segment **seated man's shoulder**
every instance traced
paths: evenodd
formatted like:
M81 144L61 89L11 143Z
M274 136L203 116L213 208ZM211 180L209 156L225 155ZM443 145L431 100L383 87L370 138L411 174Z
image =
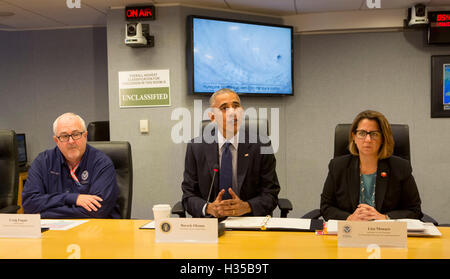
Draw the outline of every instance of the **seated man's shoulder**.
M52 161L57 160L59 160L57 147L55 147L43 151L39 153L33 161L33 163L38 163L36 162L47 164L51 164Z
M258 139L256 143L262 146L271 146L271 139L267 136L263 135L259 135L257 139Z
M192 147L193 148L203 148L203 147L208 145L217 143L217 139L215 138L207 138L200 136L193 138L187 143L187 145Z

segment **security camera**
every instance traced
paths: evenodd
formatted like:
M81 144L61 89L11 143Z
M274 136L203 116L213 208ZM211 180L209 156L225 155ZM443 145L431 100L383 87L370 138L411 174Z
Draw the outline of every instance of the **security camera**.
M426 6L422 4L419 4L415 5L411 8L409 8L408 21L408 27L426 25L429 23L428 18L428 14Z
M125 27L125 34L126 32L125 43L126 45L132 47L153 47L154 45L154 36L150 36L149 33L149 24L135 23L127 23Z

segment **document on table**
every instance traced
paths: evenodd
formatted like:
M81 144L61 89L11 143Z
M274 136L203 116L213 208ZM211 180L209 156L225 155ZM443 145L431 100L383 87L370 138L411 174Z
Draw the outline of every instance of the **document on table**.
M152 221L147 223L140 227L139 229L155 229L155 222L154 220Z
M229 217L220 223L225 225L225 229L238 230L267 230L302 231L312 231L323 228L322 220L317 220L294 218L275 218L268 216L264 217ZM156 222L152 221L147 223L140 227L140 229L155 229L155 223Z
M86 222L88 222L88 220L71 220L51 219L41 219L41 227L44 228L49 228L49 230L62 230L62 231L71 229L82 224Z
M391 219L389 220L376 220L373 222L378 222L382 221L387 222L385 221L392 222L406 222L407 224L407 231L410 232L423 232L425 229L424 223L421 221L417 219Z
M411 231L411 233L408 229L408 236L442 236L442 234L438 229L433 223L423 223L424 225L424 230L422 231Z
M300 231L311 231L311 219L289 218L275 218L268 216L264 217L229 217L222 222L225 224L226 229L239 230L277 230Z

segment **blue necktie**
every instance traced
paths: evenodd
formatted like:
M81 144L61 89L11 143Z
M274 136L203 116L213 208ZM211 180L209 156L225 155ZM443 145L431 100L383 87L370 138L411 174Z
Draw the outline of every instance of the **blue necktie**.
M232 176L233 178L232 169L232 155L230 149L230 144L231 143L227 142L224 145L224 149L222 153L221 163L220 176L220 182L219 191L220 191L225 188L225 192L222 198L223 200L227 199L231 199L231 195L229 194L228 189L232 187Z

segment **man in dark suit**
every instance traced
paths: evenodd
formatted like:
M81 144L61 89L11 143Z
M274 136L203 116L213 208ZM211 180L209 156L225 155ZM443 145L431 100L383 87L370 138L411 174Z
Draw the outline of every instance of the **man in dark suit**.
M270 144L267 138L263 140L248 140L257 138L246 132L245 125L241 125L243 113L243 109L238 95L232 89L221 89L213 94L210 99L210 106L212 110L209 117L216 127L211 132L212 140L204 138L195 138L187 145L184 176L182 187L183 192L182 203L187 212L194 217L203 217L208 216L215 217L240 216L244 215L263 216L272 214L278 202L278 195L280 188L275 168L276 162L273 152L261 152L263 148L270 148Z

